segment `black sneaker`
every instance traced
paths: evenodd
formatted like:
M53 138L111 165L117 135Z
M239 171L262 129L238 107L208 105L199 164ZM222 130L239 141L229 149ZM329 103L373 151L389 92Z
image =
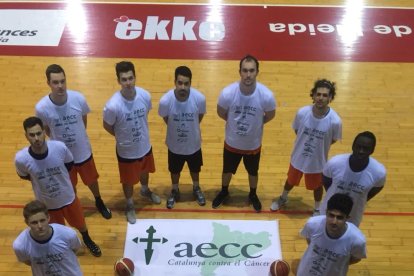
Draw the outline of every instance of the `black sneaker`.
M166 206L168 209L172 209L174 206L176 201L179 201L180 197L180 194L179 189L175 190L176 189L172 189L170 194L167 200Z
M262 205L257 195L258 194L249 194L249 200L251 204L252 202L253 208L254 208L256 212L261 212L262 206Z
M98 198L95 203L96 207L101 214L105 219L110 219L112 216L111 210L105 206L105 205L101 198Z
M217 208L226 200L229 195L229 193L230 192L221 190L217 195L213 201L212 204L212 208L216 209Z
M100 257L102 254L101 250L97 244L91 240L87 241L84 240L84 242L86 246L92 255L96 257Z

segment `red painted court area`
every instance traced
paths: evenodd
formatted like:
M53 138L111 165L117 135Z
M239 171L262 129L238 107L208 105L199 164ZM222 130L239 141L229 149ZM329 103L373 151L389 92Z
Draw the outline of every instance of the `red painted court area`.
M414 62L414 9L325 7L311 6L261 6L166 4L115 4L93 3L80 4L60 3L0 3L0 55L67 56L150 58L181 59L237 59L248 52L263 60L288 61L367 61L390 62ZM28 10L39 12L28 17L22 10ZM44 22L49 18L53 19L50 24Z

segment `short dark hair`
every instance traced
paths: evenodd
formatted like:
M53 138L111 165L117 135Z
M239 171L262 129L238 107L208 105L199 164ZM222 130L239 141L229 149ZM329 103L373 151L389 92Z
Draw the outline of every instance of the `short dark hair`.
M351 197L349 195L340 193L336 193L328 200L327 205L327 210L337 210L349 216L353 206L353 201Z
M177 79L179 74L180 75L181 75L189 78L191 82L192 77L192 73L190 69L186 66L180 66L175 69L175 82Z
M374 134L372 132L368 131L363 131L365 132L358 133L355 138L353 142L353 147L356 141L359 137L365 137L372 140L373 145L373 149L375 149L376 143L376 138Z
M329 89L329 95L331 96L331 100L333 100L336 94L336 86L335 82L332 82L326 79L320 79L316 81L315 80L314 86L311 91L310 96L311 97L313 97L316 92L318 88L325 88Z
M48 217L48 209L46 205L42 202L38 200L33 200L25 205L23 209L23 215L25 219L26 223L28 221L30 217L38 213L43 213L47 215Z
M259 61L253 56L249 54L245 56L240 60L239 67L239 71L240 73L243 61L254 61L256 65L257 72L259 72Z
M30 117L26 118L23 122L23 127L26 132L27 130L27 129L36 126L34 125L39 125L43 131L44 127L42 120L40 118L33 116Z
M57 64L52 64L48 66L45 73L48 81L49 82L51 77L51 73L57 73L55 74L62 73L63 73L64 77L65 75L66 77L64 69L59 65Z
M120 78L120 74L122 73L126 73L130 71L132 71L135 78L135 68L133 63L129 61L122 61L116 64L116 74L118 81Z

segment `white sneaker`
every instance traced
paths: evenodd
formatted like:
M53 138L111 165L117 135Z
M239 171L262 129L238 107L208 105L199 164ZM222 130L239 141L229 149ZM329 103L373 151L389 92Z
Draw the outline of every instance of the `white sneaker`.
M321 214L320 215L320 210L318 209L314 209L313 212L312 216L320 216Z
M288 202L288 198L285 199L281 197L277 198L279 199L273 201L270 208L271 211L277 211Z
M151 190L148 189L146 192L140 191L141 196L145 197L149 199L155 204L160 204L161 202L161 200L159 196L151 191Z
M135 209L134 205L129 205L129 203L126 207L125 213L126 215L127 221L131 224L135 224L136 222L136 218Z

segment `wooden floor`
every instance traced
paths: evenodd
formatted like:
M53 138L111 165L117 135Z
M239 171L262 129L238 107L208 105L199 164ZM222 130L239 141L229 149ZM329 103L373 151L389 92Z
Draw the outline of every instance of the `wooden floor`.
M315 79L322 77L337 81L338 93L332 106L343 118L343 141L332 147L330 156L350 151L352 141L356 133L371 129L377 136L378 142L374 157L386 165L388 177L385 189L369 204L361 228L368 240L368 259L350 267L349 275L414 275L414 183L414 82L414 63L304 62L262 62L259 80L275 91L278 104L276 118L265 126L258 194L262 201L265 211L259 214L253 213L245 200L248 190L245 171L241 167L232 181L230 189L233 196L229 204L213 212L211 201L220 187L222 150L224 133L224 123L216 114L215 107L220 90L227 84L238 79L238 61L172 60L133 60L137 69L137 85L145 88L152 93L153 109L148 116L157 172L150 177L150 186L164 198L161 206L154 206L138 200L138 218L198 218L219 219L280 220L280 228L283 256L294 268L306 247L306 242L297 235L312 210L312 195L301 186L292 192L290 202L285 213L268 213L272 199L279 194L286 176L294 135L290 125L297 109L311 102L308 93ZM102 129L102 110L105 103L118 88L113 66L120 59L100 58L27 57L0 56L0 222L0 275L30 275L30 268L16 261L11 246L14 239L25 226L23 222L21 206L33 198L30 183L19 180L15 172L13 161L16 151L27 145L21 124L23 119L33 114L34 105L48 90L44 74L45 67L53 62L65 67L69 89L83 91L93 112L88 116L88 130L100 176L101 193L108 204L114 211L112 219L107 221L94 211L92 195L83 184L78 184L78 194L84 206L91 235L102 248L103 256L99 259L87 254L79 258L85 275L113 275L113 262L123 254L126 224L123 210L124 202L119 181L114 150L114 139ZM163 141L166 129L162 120L157 114L158 102L162 94L173 85L173 71L177 65L188 65L193 71L193 85L205 94L207 99L207 113L202 124L203 148L205 160L201 176L201 183L208 200L206 207L200 207L190 199L191 182L186 169L182 175L182 190L185 202L178 203L172 211L165 209L165 199L170 189L170 180L166 165L167 151ZM344 4L351 1L294 1L260 0L258 2L294 4ZM414 1L385 1L363 1L367 5L374 5L414 7ZM225 3L256 3L252 1L236 0ZM220 210L235 211L227 213Z

